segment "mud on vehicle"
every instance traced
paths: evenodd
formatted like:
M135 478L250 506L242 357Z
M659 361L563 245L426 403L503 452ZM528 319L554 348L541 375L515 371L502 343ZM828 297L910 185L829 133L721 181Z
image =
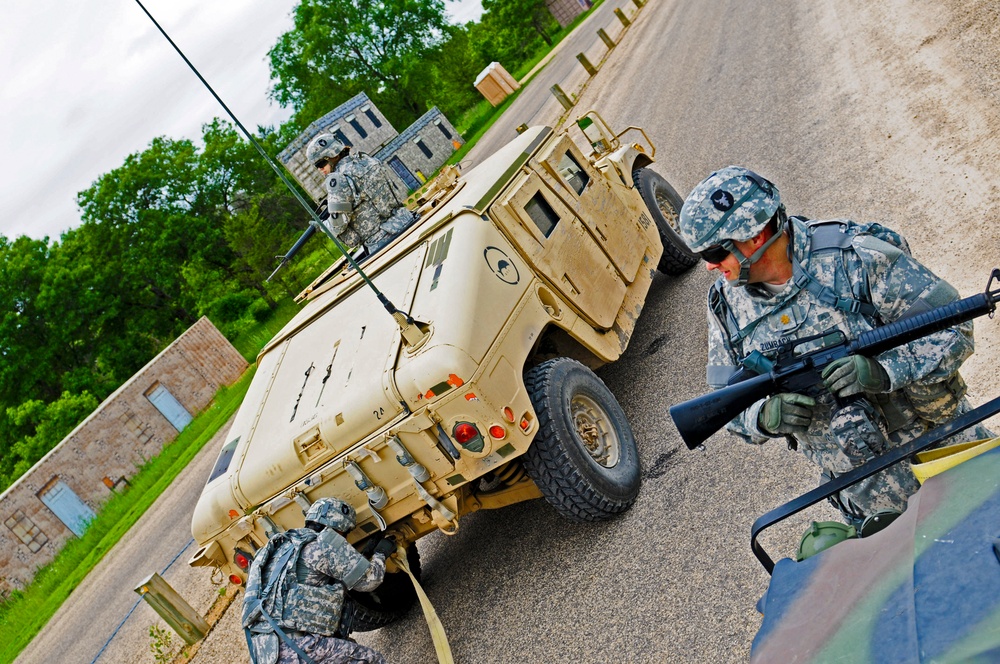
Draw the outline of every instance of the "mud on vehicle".
M258 355L258 369L194 513L192 531L200 547L189 564L220 569L234 583L243 583L254 552L276 531L302 526L304 510L319 497L336 496L355 505L359 524L347 537L359 549L370 536L384 531L408 547L410 564L418 564L414 542L432 531L457 532L461 515L543 497L562 515L578 522L611 518L632 506L640 487L640 462L635 440L623 410L593 369L617 359L626 349L656 270L676 276L698 260L680 240L675 227L682 201L667 181L650 169L655 150L642 130L632 127L617 135L592 111L567 131L531 127L468 174L444 179L419 198L420 221L361 266L373 283L414 322L402 327L382 309L358 272L336 263L304 292L305 307ZM414 600L413 588L403 573L391 573L376 592L354 594L360 610L355 628L372 629L398 618Z

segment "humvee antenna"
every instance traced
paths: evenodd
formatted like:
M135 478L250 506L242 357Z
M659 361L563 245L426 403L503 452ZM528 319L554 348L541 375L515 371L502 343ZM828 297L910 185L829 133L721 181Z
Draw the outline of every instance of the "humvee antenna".
M135 0L138 5L164 37L180 56L246 137L261 155L307 212L310 218L310 225L328 236L353 268L373 291L387 312L395 318L408 342L415 343L407 333L407 328L415 327L412 316L398 310L374 284L361 268L345 246L321 221L311 205L288 179L281 168L244 126L207 81L160 25L140 0ZM413 338L419 339L422 333Z

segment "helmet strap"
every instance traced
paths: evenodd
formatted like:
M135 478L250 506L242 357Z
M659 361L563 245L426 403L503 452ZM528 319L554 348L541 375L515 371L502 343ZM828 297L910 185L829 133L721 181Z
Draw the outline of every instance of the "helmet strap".
M735 286L743 286L747 285L749 278L751 265L759 261L768 248L783 234L787 219L781 207L775 215L777 220L776 227L774 234L757 249L752 255L748 257L738 250L735 244L732 240L727 240L721 243L722 246L730 251L737 259L740 265L740 273L736 281Z

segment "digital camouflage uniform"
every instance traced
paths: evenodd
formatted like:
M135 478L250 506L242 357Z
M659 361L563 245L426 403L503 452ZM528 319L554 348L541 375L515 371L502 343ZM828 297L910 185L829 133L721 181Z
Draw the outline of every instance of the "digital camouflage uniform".
M377 552L369 562L332 528L324 528L320 533L304 528L277 534L255 555L246 586L243 610L243 626L248 629L255 664L288 664L300 661L294 651L278 635L256 608L253 599L263 596L262 606L297 647L316 662L364 662L384 664L384 658L375 651L352 641L334 636L340 623L347 589L370 593L382 582L385 572L385 555ZM271 583L272 592L265 592Z
M779 343L839 329L851 340L867 330L957 299L957 291L910 256L904 238L878 224L860 225L850 221L812 222L790 217L793 263L799 262L798 279L793 278L776 295L758 283L739 287L720 277L709 293L709 354L706 378L713 389L725 386L743 358L755 350L774 360ZM864 394L879 419L888 447L898 446L970 409L958 368L974 352L971 321L885 352L874 358L885 370L891 382L889 393ZM823 470L824 481L847 472L884 450L860 450L849 444L845 450L831 431L832 395L820 384L810 395L819 402L808 431L791 436L799 449ZM907 498L919 487L907 463L900 463L840 492L840 509L857 519L883 509L904 510ZM758 417L765 398L726 425L728 429L749 443L761 444L776 436L758 428ZM842 239L840 248L813 253L812 232ZM990 437L989 431L979 425L955 435L941 445ZM847 311L833 305L832 296L872 304L867 313ZM796 347L796 354L817 349L822 340ZM825 291L804 286L811 276ZM849 430L851 421L833 423Z
M364 153L350 153L341 158L333 171L324 181L330 215L325 222L333 233L349 248L364 245L370 255L382 248L416 221L414 213L406 208L381 162Z

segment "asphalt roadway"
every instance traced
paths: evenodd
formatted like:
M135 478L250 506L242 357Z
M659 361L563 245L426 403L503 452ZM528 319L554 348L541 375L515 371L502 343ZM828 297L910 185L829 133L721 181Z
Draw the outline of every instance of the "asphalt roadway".
M778 184L790 213L880 221L907 233L915 254L968 295L981 289L1000 245L996 224L968 222L955 234L946 219L979 220L986 205L998 199L997 54L987 38L991 23L960 19L968 3L946 0L932 8L914 0L773 2L650 0L582 95L577 111L596 107L613 126L642 125L657 146L655 168L683 194L711 171L732 163L748 165ZM669 419L667 407L705 391L705 293L711 278L700 265L680 278L656 277L627 354L598 373L620 400L634 428L644 470L642 491L633 509L616 520L594 525L567 524L541 500L464 517L456 535L433 534L420 542L424 586L446 627L456 662L481 664L520 662L745 662L760 619L754 608L769 579L748 548L749 528L756 517L815 485L816 471L780 442L753 448L725 434L716 434L700 453L686 450ZM397 624L357 638L385 653L390 662L419 664L436 660L419 608ZM966 365L971 398L976 404L993 396L999 337L996 321L977 322L977 354ZM197 654L197 662L244 662L248 659L233 609L229 610ZM764 545L774 558L791 554L807 521L832 518L831 510L819 506L765 537ZM91 606L87 595L75 592L60 619ZM535 118L515 117L516 122L554 123L563 111L549 112L543 109ZM520 97L539 100L551 93L535 82ZM563 48L557 59L575 61L575 50Z

